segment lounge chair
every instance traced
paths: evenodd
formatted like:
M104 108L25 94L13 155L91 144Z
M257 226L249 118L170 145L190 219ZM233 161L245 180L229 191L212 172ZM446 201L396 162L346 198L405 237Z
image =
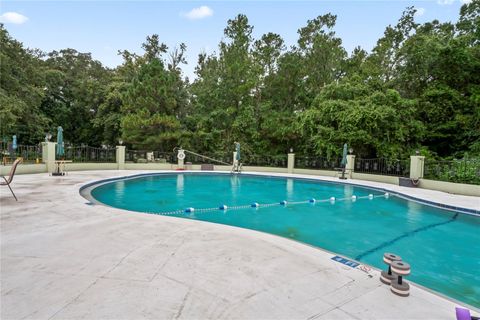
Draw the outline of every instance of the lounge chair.
M16 169L18 164L22 162L24 160L21 158L17 158L13 163L9 174L8 179L4 176L1 177L5 180L4 181L0 181L0 185L3 186L8 186L16 201L18 201L18 200L12 189L10 185L12 182Z

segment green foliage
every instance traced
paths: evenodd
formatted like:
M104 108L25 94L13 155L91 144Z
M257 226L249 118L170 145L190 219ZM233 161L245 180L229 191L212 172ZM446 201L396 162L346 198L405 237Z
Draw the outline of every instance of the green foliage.
M311 153L329 157L339 155L338 146L346 142L356 150L356 154L367 156L374 154L382 157L399 158L408 157L408 151L415 147L422 138L423 130L422 122L415 120L415 101L402 99L397 91L391 89L381 90L371 90L364 84L360 82L354 83L347 82L328 85L313 103L312 107L299 115L297 124L301 137L309 137L305 144L311 147L305 150Z
M176 66L183 61L184 45L179 52L173 53L170 67L166 69L160 55L168 50L165 44L160 44L156 34L151 37L147 37L147 41L143 46L146 51L142 59L144 60L135 71L132 81L126 86L123 94L113 96L116 106L121 106L120 126L123 140L135 148L169 151L178 145L182 132L182 128L179 118L185 113L187 106L187 93ZM113 118L113 124L117 123L117 118Z
M41 67L40 53L24 49L21 43L11 38L4 26L0 24L0 126L0 133L2 137L11 136L16 133L18 139L24 143L36 143L44 134L44 128L48 119L41 112L39 107L44 95L43 86L43 75Z
M480 184L480 176L478 173L480 170L480 161L477 159L462 159L464 160L442 161L427 161L426 166L425 178L450 182L473 184Z

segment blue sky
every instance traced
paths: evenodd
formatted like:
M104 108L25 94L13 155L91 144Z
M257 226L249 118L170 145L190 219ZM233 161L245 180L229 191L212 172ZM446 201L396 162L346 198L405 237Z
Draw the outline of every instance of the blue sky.
M240 13L246 14L254 28L254 35L256 39L266 32L274 32L280 34L288 45L296 44L297 30L306 25L306 21L322 14L330 12L338 16L336 30L338 36L342 38L344 47L350 52L358 45L367 50L371 50L387 25L396 23L402 12L408 6L415 6L420 12L416 19L421 22L437 19L441 21L456 21L462 0L384 1L264 1L118 1L111 0L95 1L10 1L0 0L0 18L11 35L28 47L37 48L48 51L70 47L82 52L91 52L93 57L111 68L123 62L116 52L121 49L142 53L141 44L147 35L159 34L161 41L166 43L170 48L182 42L186 43L188 65L183 67L184 74L192 78L198 55L202 50L210 53L216 50L228 20Z

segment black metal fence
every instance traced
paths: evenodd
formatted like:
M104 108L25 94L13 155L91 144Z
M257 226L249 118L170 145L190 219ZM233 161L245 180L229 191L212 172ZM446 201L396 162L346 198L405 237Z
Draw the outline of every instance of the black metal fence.
M128 162L143 163L147 162L166 163L172 163L176 162L176 154L172 152L149 151L141 150L126 150L125 157L125 161Z
M338 170L341 166L341 158L332 158L330 159L326 157L317 157L312 156L308 157L295 157L295 168L306 169L329 170Z
M381 175L400 176L409 176L410 162L409 160L388 159L382 158L376 158L374 159L355 159L355 165L354 172L361 173L377 174Z
M473 184L480 184L480 159L466 159L446 161L430 160L426 159L424 167L424 178L433 180L437 180L451 182Z
M70 160L74 162L95 162L116 163L116 148L98 148L86 146L68 146L64 148L64 156L56 155L57 161L61 159L66 160ZM56 154L57 154L58 150L58 145L56 145Z
M268 156L250 155L246 155L241 158L240 162L242 162L244 167L245 166L276 167L287 167L287 155ZM229 161L232 162L232 160Z
M0 146L1 160L3 165L7 165L12 163L19 157L23 158L23 163L26 164L40 163L42 160L42 148L41 144L37 145L19 145L14 149L11 143L0 142Z

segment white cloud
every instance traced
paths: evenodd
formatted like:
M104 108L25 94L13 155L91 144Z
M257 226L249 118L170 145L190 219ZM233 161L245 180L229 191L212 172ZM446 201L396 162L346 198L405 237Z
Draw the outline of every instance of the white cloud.
M4 14L0 15L0 22L4 23L21 24L25 23L28 19L29 18L21 14L14 12L5 12Z
M201 6L197 8L193 8L192 10L187 13L183 14L186 18L193 20L202 19L213 15L213 10L207 6Z
M459 1L463 4L468 4L472 2L472 0L461 0Z
M425 8L414 8L416 9L415 16L415 17L419 17L424 15L425 11L426 11Z
M449 5L455 2L455 0L437 0L437 3L441 5Z

